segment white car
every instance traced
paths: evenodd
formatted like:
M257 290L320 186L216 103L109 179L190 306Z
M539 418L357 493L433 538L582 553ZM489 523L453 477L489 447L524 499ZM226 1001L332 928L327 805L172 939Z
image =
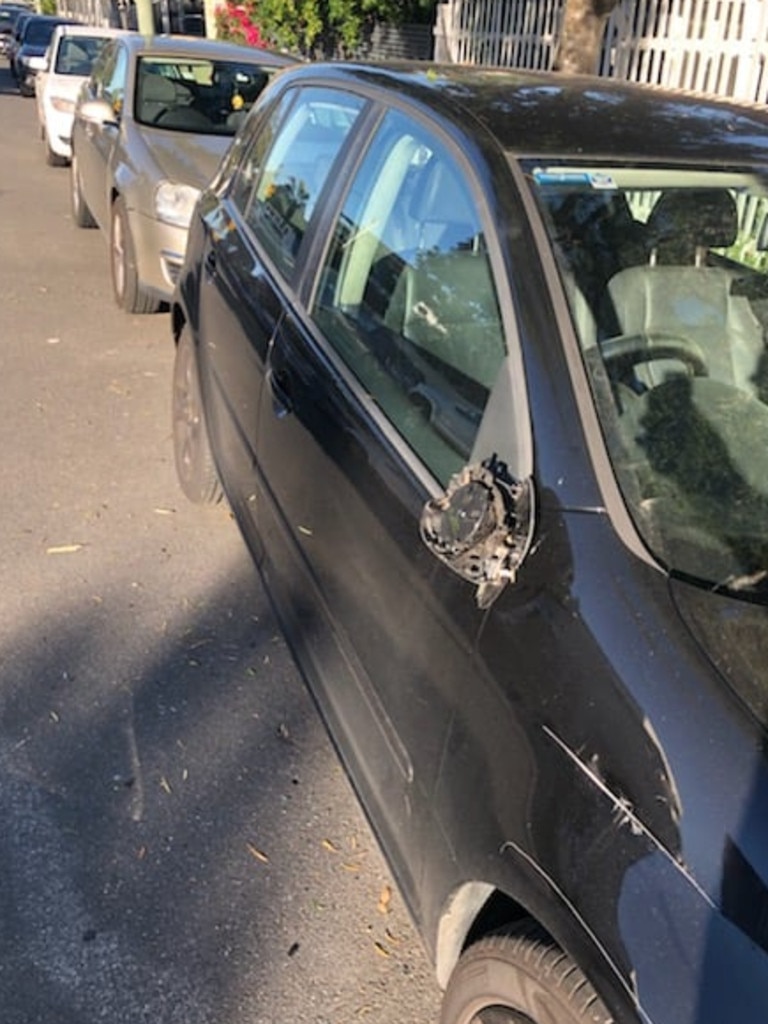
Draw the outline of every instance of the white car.
M60 25L55 31L45 57L45 64L35 77L35 91L40 134L44 144L47 164L54 166L63 166L69 163L71 156L71 135L75 101L83 83L90 75L95 60L108 39L124 34L124 30L106 27L77 25Z

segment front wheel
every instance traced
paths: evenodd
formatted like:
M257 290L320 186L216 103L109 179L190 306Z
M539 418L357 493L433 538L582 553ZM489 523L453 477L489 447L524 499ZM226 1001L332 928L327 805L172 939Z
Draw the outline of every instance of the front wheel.
M158 312L161 304L142 284L139 276L135 249L129 223L124 199L119 195L115 200L112 207L110 239L110 255L113 291L115 301L120 308L129 313L146 314Z
M196 504L214 504L220 501L223 495L210 447L202 400L196 356L189 328L184 326L177 345L173 371L172 426L174 454L177 475L182 489L187 498Z
M460 958L451 978L443 1001L440 1024L612 1024L613 1019L583 973L568 955L558 947L534 924L527 922L511 930L490 936L469 947Z
M42 135L46 162L48 166L57 167L61 167L66 166L68 162L67 158L62 156L54 151L51 146L47 133L42 129Z

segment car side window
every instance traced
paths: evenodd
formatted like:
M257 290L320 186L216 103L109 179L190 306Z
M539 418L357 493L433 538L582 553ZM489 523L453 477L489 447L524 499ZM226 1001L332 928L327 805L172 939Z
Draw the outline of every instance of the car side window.
M116 113L122 112L125 95L125 86L127 71L127 56L125 48L116 43L110 62L103 67L98 95L110 104Z
M244 209L246 221L280 270L288 276L292 270L299 247L316 208L316 203L338 154L363 105L363 100L334 90L313 88L301 91L271 138L271 145L265 155L255 150L253 173L259 175Z
M88 87L92 96L98 98L104 98L104 90L105 84L108 80L115 65L117 54L117 42L109 42L105 46L94 65Z
M443 484L469 459L491 389L505 355L504 335L482 221L466 172L445 145L419 124L399 112L390 112L384 119L354 179L332 237L318 285L313 314L321 330L389 419Z
M247 134L238 136L230 150L237 163L231 178L229 196L236 208L244 215L262 168L265 156L271 149L279 126L294 97L290 91L283 95L269 113L264 123L259 124L258 129L250 139Z

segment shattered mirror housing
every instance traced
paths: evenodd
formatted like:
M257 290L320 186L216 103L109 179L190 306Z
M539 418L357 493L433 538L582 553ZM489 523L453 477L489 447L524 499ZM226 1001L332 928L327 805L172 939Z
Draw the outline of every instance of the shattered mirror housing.
M444 494L428 502L423 509L420 524L421 537L431 552L454 572L477 586L476 599L480 609L490 606L508 581L514 582L518 570L530 547L533 530L533 488L530 480L518 481L510 475L505 464L493 456L481 463L466 466L452 478Z

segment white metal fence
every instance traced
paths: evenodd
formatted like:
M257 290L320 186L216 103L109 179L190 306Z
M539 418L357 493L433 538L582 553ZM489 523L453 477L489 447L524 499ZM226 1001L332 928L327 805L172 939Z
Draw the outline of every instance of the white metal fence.
M768 97L768 2L764 0L621 0L607 24L600 66L600 74L671 88L725 95L763 103ZM447 0L439 4L435 31L437 56L459 63L486 64L536 69L550 69L558 38L564 0Z

